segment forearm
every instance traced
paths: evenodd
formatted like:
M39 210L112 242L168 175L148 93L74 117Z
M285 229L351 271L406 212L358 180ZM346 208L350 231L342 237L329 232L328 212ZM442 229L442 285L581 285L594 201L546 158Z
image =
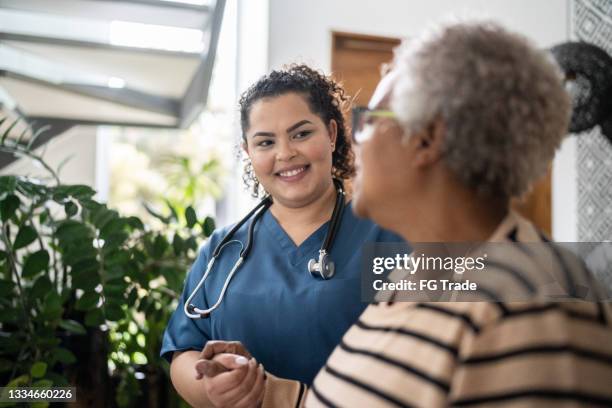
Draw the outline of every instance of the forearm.
M203 380L196 380L195 362L200 358L200 352L191 350L192 351L175 352L171 363L170 372L172 382L175 388L181 397L192 406L198 408L209 408L213 407L206 394L203 382Z

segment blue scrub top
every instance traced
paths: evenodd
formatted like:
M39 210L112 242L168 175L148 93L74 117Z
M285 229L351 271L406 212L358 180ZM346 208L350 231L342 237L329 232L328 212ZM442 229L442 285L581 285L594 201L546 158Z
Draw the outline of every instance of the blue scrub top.
M240 341L266 370L279 377L293 379L310 384L346 331L357 319L367 304L360 302L360 276L361 246L367 242L402 242L400 237L382 229L370 221L355 217L350 202L343 211L341 224L329 256L335 262L336 274L331 280L316 279L307 272L307 262L313 258L318 259L318 252L327 233L329 222L325 223L297 247L268 209L255 226L253 246L250 253L231 281L221 305L206 319L193 320L185 316L183 309L184 303L202 277L213 251L232 226L215 231L201 250L187 277L184 291L166 329L160 354L170 362L174 351L191 350L201 351L208 340ZM194 298L193 303L197 308L206 309L217 300L226 277L237 259L241 246L233 242L223 249L202 289ZM248 221L236 233L233 239L246 243Z

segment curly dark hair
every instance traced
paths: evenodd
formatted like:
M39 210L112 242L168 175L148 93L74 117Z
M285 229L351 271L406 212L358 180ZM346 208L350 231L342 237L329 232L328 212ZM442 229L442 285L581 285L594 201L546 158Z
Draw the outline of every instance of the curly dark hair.
M246 143L246 131L250 128L249 119L250 111L253 104L262 98L278 96L292 92L304 95L311 111L319 116L327 126L333 118L337 124L337 134L336 147L332 155L332 176L339 179L347 179L354 175L354 155L351 149L351 142L348 136L349 132L346 122L345 114L350 107L350 99L340 84L329 77L305 65L292 64L280 70L275 70L264 76L243 93L239 101L242 134L242 138ZM245 177L245 183L249 184Z

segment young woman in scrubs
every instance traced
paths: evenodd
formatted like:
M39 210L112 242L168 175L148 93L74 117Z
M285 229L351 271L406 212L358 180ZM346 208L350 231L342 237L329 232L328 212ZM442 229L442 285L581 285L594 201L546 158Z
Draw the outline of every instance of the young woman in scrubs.
M215 405L215 393L223 390L220 377L195 379L195 365L204 346L211 340L229 340L241 342L267 371L280 377L294 379L309 384L343 334L363 311L365 304L360 302L360 248L367 242L401 241L398 237L365 220L354 217L349 199L343 212L330 254L335 266L335 275L329 280L316 279L308 271L309 259L316 259L325 239L337 195L333 179L345 180L354 174L353 158L343 110L349 99L337 83L304 65L273 72L262 78L242 95L240 106L243 149L249 158L245 178L255 194L268 193L272 198L272 204L255 225L251 252L230 283L225 297L220 306L207 319L190 319L183 311L185 302L202 277L214 249L232 227L217 230L204 245L187 278L184 292L165 332L161 354L171 362L171 378L178 392L193 405ZM192 301L198 308L207 308L216 302L227 275L239 256L240 244L229 244L222 252L205 284ZM246 243L249 221L235 233L233 239ZM249 371L253 381L260 380L263 374L255 368Z

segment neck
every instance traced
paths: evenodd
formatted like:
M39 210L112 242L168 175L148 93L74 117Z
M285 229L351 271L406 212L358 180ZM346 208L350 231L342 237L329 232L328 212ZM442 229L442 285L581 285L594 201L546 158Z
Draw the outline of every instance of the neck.
M508 200L503 199L478 197L474 192L461 188L452 190L440 191L435 197L423 198L422 202L428 205L418 205L419 212L415 214L415 204L410 205L408 199L402 200L401 207L388 212L393 219L384 224L389 225L397 225L396 230L405 240L415 242L483 242L489 239L507 215L509 210Z
M292 226L304 226L305 229L317 228L331 218L336 198L336 190L333 181L322 195L303 205L299 206L289 206L283 203L279 200L275 200L269 209L284 229L291 229Z

